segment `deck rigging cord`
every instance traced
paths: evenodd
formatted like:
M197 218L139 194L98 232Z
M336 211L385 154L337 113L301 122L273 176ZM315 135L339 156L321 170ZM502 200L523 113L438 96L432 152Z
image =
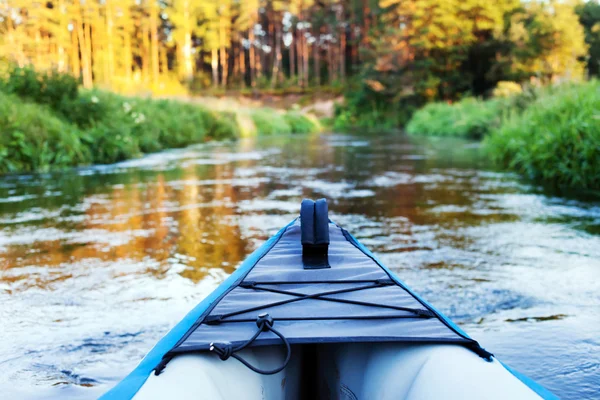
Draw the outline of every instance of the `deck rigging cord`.
M251 312L309 299L350 304L373 307L392 309L412 313L408 315L374 315L352 316L308 317L282 317L276 319L291 321L338 319L372 319L395 318L434 318L435 316L432 312L426 309L420 309L373 303L355 300L326 297L328 296L394 285L393 281L384 279L358 281L369 284L341 289L325 291L312 294L307 294L266 287L270 282L257 282L251 281L241 282L238 287L246 289L271 292L291 296L292 298L235 311L225 314L209 315L202 321L208 325L216 325L222 323L245 322L252 322L254 319L229 319L235 316ZM224 361L232 357L236 359L253 371L265 375L277 374L286 367L291 357L291 348L289 342L284 335L273 327L276 320L267 313L257 315L256 322L258 329L252 337L242 344L234 346L230 343L211 342L209 350L220 357ZM252 365L236 353L250 346L259 336L263 332L272 332L281 339L286 348L286 356L282 365L277 368L269 370L264 370ZM166 355L155 369L155 375L159 375L174 355ZM305 283L300 281L287 281L286 284L300 284ZM335 283L356 283L358 282L347 282L339 281ZM314 283L331 283L315 281Z

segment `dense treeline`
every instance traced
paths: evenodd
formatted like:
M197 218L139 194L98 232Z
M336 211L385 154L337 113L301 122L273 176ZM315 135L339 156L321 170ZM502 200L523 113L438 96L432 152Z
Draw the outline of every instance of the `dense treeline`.
M0 3L1 54L22 66L32 63L37 69L52 68L78 76L86 88L99 85L122 91L132 91L147 87L155 92L177 90L180 82L197 89L213 86L223 88L303 88L348 83L348 77L356 77L352 91L360 94L351 107L368 100L368 107L381 109L381 103L416 104L435 99L454 99L462 93L481 94L493 87L497 81L537 79L543 81L583 75L586 62L590 73L598 74L600 5L595 1L453 0L91 0L5 0ZM589 54L584 40L591 45Z
M2 54L22 65L32 63L38 68L52 68L79 76L86 88L98 84L125 91L132 82L157 90L176 79L204 87L209 85L224 87L276 87L292 83L302 87L345 80L348 70L359 61L359 47L376 16L371 14L368 1L261 0L91 0L51 0L45 1L9 0L1 3L3 40Z
M589 44L598 42L600 35L600 5L596 2L500 0L496 1L464 0L420 0L416 1L382 0L380 4L383 8L380 30L364 53L367 61L361 69L345 105L338 112L338 126L403 126L415 109L430 101L455 101L467 95L487 96L499 82L513 81L523 84L542 85L564 80L578 80L590 73L596 73L599 60L597 51L588 53Z

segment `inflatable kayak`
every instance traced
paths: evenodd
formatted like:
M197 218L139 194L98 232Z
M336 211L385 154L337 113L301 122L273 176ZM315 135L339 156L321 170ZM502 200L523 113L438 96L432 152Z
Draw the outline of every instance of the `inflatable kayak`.
M326 200L303 200L299 217L281 230L245 260L237 270L166 335L128 376L101 398L108 399L416 399L556 399L554 395L533 381L504 365L450 320L410 289L349 233L328 219Z

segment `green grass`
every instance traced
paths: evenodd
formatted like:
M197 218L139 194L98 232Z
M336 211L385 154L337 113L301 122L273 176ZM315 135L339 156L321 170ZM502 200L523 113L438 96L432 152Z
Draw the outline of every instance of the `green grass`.
M211 110L201 105L175 101L123 96L99 90L80 90L75 79L69 75L54 73L38 73L28 68L14 68L0 79L0 172L41 171L80 165L113 163L168 148L176 148L211 140L222 140L239 138L242 129L238 112ZM249 134L310 133L319 129L319 123L297 112L281 113L271 109L263 108L249 111L253 126Z
M481 139L501 124L502 118L509 107L510 99L494 99L486 101L471 98L467 98L453 104L442 102L431 103L415 112L406 126L406 132L412 135L460 137L475 139Z
M18 96L0 93L0 172L27 171L47 171L51 166L58 168L89 163L92 159L90 151L80 137L80 131L74 126L55 116L47 106L24 102Z
M298 112L290 111L284 114L284 119L290 127L292 133L306 134L315 132L319 130L319 121L312 119L305 115Z
M312 133L320 130L320 126L317 120L312 119L307 116L295 111L290 111L282 113L272 109L263 108L250 111L250 116L254 124L257 135L265 135L299 133Z
M290 126L282 114L273 110L264 108L251 111L251 117L258 133L262 135L285 134L293 133Z
M495 130L485 140L485 146L492 159L500 165L541 183L558 188L566 188L590 190L600 190L600 84L597 80L582 84L562 85L554 90L543 93L521 113L514 113L503 122L502 126Z

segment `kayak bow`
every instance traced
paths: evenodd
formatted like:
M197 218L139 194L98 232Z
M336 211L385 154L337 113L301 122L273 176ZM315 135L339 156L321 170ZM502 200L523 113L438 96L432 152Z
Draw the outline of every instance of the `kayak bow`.
M456 399L487 398L552 399L557 398L538 384L506 367L449 319L411 290L349 233L329 220L326 200L303 200L300 215L257 250L224 282L192 311L155 346L134 371L105 395L102 399L204 398L208 399L251 398L284 399L290 398L399 399L447 398Z

